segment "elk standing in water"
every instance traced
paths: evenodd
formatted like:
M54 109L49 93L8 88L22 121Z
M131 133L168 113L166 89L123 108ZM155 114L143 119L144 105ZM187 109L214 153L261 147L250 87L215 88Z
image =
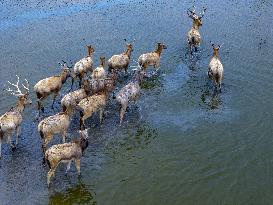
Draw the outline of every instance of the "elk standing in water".
M219 49L220 49L222 45L220 46L221 45L215 46L212 42L213 52L213 56L210 61L208 70L208 74L209 78L213 79L216 92L218 89L221 93L221 87L223 76L224 69L219 56Z
M92 75L90 76L94 79L104 79L106 76L105 67L104 69L105 65L105 57L100 57L100 62L99 66L95 69L94 68Z
M127 74L128 70L128 67L130 62L131 54L133 50L133 45L129 43L127 43L127 48L125 52L121 54L117 55L114 55L108 60L109 72L113 71L111 70L115 70L119 71L123 69L124 69ZM126 42L126 39L125 40Z
M6 90L16 97L18 97L18 101L16 106L11 108L11 109L0 117L0 159L1 157L1 145L3 140L6 139L6 140L10 145L12 149L14 151L18 143L18 139L21 134L22 113L24 110L25 106L32 103L30 99L29 98L29 84L27 80L24 81L26 81L26 85L22 84L23 88L27 91L23 94L19 87L19 78L16 74L18 80L16 84L13 84L8 81L8 83L16 88L18 90L11 90L13 89L9 88ZM16 131L16 143L17 144L13 145L12 140L12 136L15 131Z
M60 163L67 163L66 175L70 169L71 163L73 161L75 161L76 166L78 173L79 174L80 174L80 170L81 158L83 155L83 153L88 146L88 129L81 131L79 131L80 135L80 139L72 142L71 143L67 143L54 145L48 149L45 153L45 159L50 169L48 172L47 177L47 182L48 186L50 185L50 181L51 177L55 175L56 168L57 168Z
M150 66L154 66L154 68L159 69L160 65L160 59L163 49L167 49L167 47L164 43L160 42L162 43L157 43L157 47L154 52L146 53L141 55L138 60L138 64L146 71L149 65Z
M199 31L199 29L202 25L202 19L206 10L206 8L204 8L203 12L202 12L199 17L195 12L195 9L192 11L188 9L187 12L188 16L193 20L193 24L192 27L188 33L187 38L188 36L188 43L190 47L190 51L192 55L192 53L193 47L197 52L197 47L200 46L201 40L201 35Z
M68 77L72 77L72 83L71 87L72 89L74 76L71 72L65 62L63 66L61 63L62 70L61 74L55 76L49 77L39 81L34 87L34 92L35 90L38 99L37 101L39 113L40 115L40 111L41 109L43 113L44 112L44 108L41 102L43 100L48 96L52 94L54 94L52 105L51 107L53 108L56 97L59 95L59 91L61 90L62 86L66 81Z
M61 134L62 136L63 143L65 142L67 134L67 131L69 127L72 113L72 109L70 107L68 108L67 108L65 112L61 112L56 114L52 116L50 116L41 121L38 125L38 130L43 141L42 144L42 148L44 154L48 143L52 140L53 136L57 134Z
M112 92L115 86L117 77L117 75L115 72L110 74L107 78L103 79L103 84L91 84L92 87L93 85L92 91L93 89L96 93L80 101L78 105L78 110L80 110L80 116L81 114L80 122L80 126L81 128L85 128L85 120L93 115L94 112L99 112L100 123L102 123L104 110L107 102L108 101L109 93ZM102 79L98 79L96 80L100 80ZM95 83L97 82L92 82ZM95 85L96 87L93 86Z
M88 52L87 57L84 58L77 62L74 67L74 71L77 77L78 75L79 79L79 84L81 87L82 81L83 77L84 79L84 73L85 75L88 71L92 72L93 60L93 54L95 50L94 49L91 45L87 45L87 50Z
M120 126L122 122L126 111L129 104L129 102L134 101L134 103L136 103L140 95L140 83L142 82L145 75L145 71L138 69L135 74L134 79L133 81L129 83L120 90L116 97L117 102L120 104Z

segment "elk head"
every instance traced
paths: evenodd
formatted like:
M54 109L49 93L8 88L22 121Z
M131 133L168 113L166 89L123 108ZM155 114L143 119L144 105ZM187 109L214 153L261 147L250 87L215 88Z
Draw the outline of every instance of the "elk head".
M105 66L105 57L100 57L100 66L103 67Z
M71 91L74 83L74 80L76 77L75 73L72 70L72 66L68 67L66 62L62 60L63 63L59 63L59 64L61 67L62 71L61 75L62 81L62 83L65 83L68 77L71 77L72 78L71 87Z
M200 13L200 15L197 15L195 11L195 7L194 5L193 10L188 9L187 12L188 16L192 19L193 19L193 24L198 27L202 26L202 18L204 17L205 11L208 9L204 7L203 8L203 12Z
M90 45L86 45L88 53L89 58L94 52L96 50Z
M210 41L211 44L213 48L213 54L217 56L219 56L219 52L220 48L224 45L223 44L219 45L216 45Z

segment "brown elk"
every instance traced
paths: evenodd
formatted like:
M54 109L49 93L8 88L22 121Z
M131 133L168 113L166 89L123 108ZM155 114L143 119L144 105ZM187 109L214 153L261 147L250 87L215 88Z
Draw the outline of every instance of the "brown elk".
M128 70L128 67L130 62L131 54L133 50L133 45L131 43L127 43L127 48L125 52L118 55L113 55L108 61L109 72L113 71L111 70L115 70L119 71L124 69L127 74ZM124 39L125 41L127 40L125 39Z
M84 58L77 62L74 66L74 72L79 78L79 84L81 87L82 81L83 77L84 79L84 73L85 75L88 71L92 72L93 60L93 54L95 50L94 49L91 45L87 45L87 57Z
M91 81L91 86L93 87L92 89L94 94L90 96L85 98L78 103L78 110L80 110L80 126L81 128L85 127L85 120L93 115L94 112L99 112L100 123L102 123L104 110L109 96L109 93L112 92L115 86L116 81L117 77L117 75L114 71L114 73L110 74L104 80L103 78L103 82L93 81ZM100 80L102 79L98 79L96 80Z
M73 161L75 161L76 166L78 173L79 174L80 174L80 170L81 158L83 154L83 153L88 146L88 129L85 129L87 130L79 131L80 135L80 139L69 143L60 144L54 145L48 149L45 153L45 159L48 165L50 170L48 171L47 178L47 183L49 187L50 183L51 177L55 175L55 172L57 168L60 163L67 163L66 175L70 169L71 163Z
M42 148L44 154L48 143L52 140L53 136L57 134L61 134L62 136L63 143L65 142L67 134L67 131L69 127L71 118L72 112L71 108L67 108L65 112L61 112L56 114L52 116L50 116L42 120L38 125L38 130L43 141L42 144Z
M34 92L35 90L38 99L37 101L39 113L41 109L43 113L44 112L44 108L42 104L42 100L43 100L48 96L52 94L54 95L52 105L52 110L54 107L54 103L57 96L58 96L63 84L65 83L68 77L72 77L72 80L71 89L73 85L74 74L71 72L69 67L68 67L65 62L64 64L60 64L62 68L60 75L49 77L39 81L34 87Z
M122 122L126 111L129 104L129 102L134 101L134 103L136 103L140 95L140 89L141 91L140 84L143 80L145 75L145 71L138 69L135 74L134 79L134 80L129 83L120 90L116 96L116 99L117 101L120 105L120 126Z
M95 69L94 68L92 75L90 76L94 79L104 79L106 77L106 73L104 68L105 66L105 57L100 57L100 62L99 66Z
M159 69L160 65L160 59L163 49L167 49L167 47L164 43L160 42L162 43L157 43L157 47L156 48L153 52L142 54L138 59L138 64L146 71L149 65L150 66L154 66L154 68Z
M195 12L195 6L193 10L188 9L187 12L188 16L193 20L193 24L191 29L190 30L187 35L188 43L190 47L190 51L192 54L193 47L197 52L197 47L200 46L201 40L201 35L199 31L199 29L202 25L202 19L204 16L206 9L207 8L203 8L203 12L199 14L201 15L199 17Z
M213 79L215 86L216 91L218 88L221 93L221 86L223 77L224 69L224 68L221 62L219 54L219 50L223 44L220 46L221 45L216 46L212 42L213 52L213 56L210 61L208 70L208 74L209 78Z
M21 124L23 119L22 117L22 113L24 110L25 106L32 103L30 99L29 98L29 84L27 80L24 81L26 81L26 85L22 84L23 88L27 91L23 94L19 87L19 78L16 74L17 78L17 82L18 83L14 84L8 81L8 83L16 88L16 90L11 90L13 89L9 88L5 91L11 92L10 93L18 98L18 101L16 106L11 108L11 109L0 117L0 159L1 157L1 145L3 140L5 139L10 145L13 151L16 147L18 143L18 139L21 134ZM15 145L13 145L12 140L12 136L15 131L16 131L16 141Z

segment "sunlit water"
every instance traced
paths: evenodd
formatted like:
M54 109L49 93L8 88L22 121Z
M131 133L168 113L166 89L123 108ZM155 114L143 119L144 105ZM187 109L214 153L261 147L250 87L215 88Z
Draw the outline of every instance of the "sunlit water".
M28 79L33 86L39 79L59 73L58 63L62 60L75 62L85 55L85 44L92 44L96 51L94 56L96 66L100 55L108 57L124 50L124 38L131 40L136 39L132 59L136 60L140 54L154 49L156 41L164 41L169 47L163 53L159 75L145 81L140 100L137 106L132 105L123 125L118 127L118 107L113 100L108 104L105 122L100 127L96 115L87 122L91 126L90 137L90 145L86 151L82 160L82 177L78 179L74 165L68 177L64 176L65 166L59 167L49 190L46 185L46 175L48 168L42 166L41 140L37 132L36 111L36 104L26 108L22 128L22 136L17 150L13 152L5 143L2 148L2 158L0 162L0 204L128 204L132 205L147 204L202 204L273 204L273 130L272 126L273 94L272 70L273 38L272 22L273 4L271 0L223 1L202 1L154 0L138 1L112 0L90 1L85 0L71 1L41 1L33 0L28 2L23 1L10 3L6 1L0 1L0 60L0 84L3 89L8 80L16 80L15 73ZM203 41L198 53L192 58L187 53L186 34L192 23L185 11L194 4L199 10L204 6L208 7L201 30ZM210 41L224 45L220 54L225 69L223 91L219 96L214 96L211 82L207 79L206 72L212 52ZM0 101L0 112L5 113L17 100L1 90ZM69 140L78 137L79 116L75 116L70 131ZM51 110L47 100L45 117L61 109L57 103L55 111ZM69 90L70 79L62 90L62 96ZM60 143L60 138L56 136L51 144ZM124 76L119 88L128 80ZM35 103L35 95L31 92L31 97Z

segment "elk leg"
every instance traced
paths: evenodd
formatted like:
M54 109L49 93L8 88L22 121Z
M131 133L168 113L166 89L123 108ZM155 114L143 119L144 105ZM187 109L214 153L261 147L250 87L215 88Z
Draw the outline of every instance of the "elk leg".
M104 109L103 108L99 110L100 125L101 123L102 125L103 117Z
M9 140L7 140L10 145L12 149L12 151L15 151L16 148L13 144L11 139L12 135L13 134L8 134L8 135L7 139Z
M128 106L126 103L124 106L123 104L120 110L120 125L121 125L124 118L125 113Z
M17 128L16 141L16 145L15 143L16 147L18 143L18 139L21 135L21 128L20 124Z
M54 93L53 101L52 104L51 108L54 109L54 105L56 98L57 97L59 93L57 92L58 93Z
M72 160L70 160L67 165L66 173L65 174L67 175L69 170L70 170Z
M66 136L67 134L65 130L62 134L62 139L64 144L66 140Z
M76 168L79 176L81 174L80 170L80 166L81 162L80 159L75 159Z
M48 171L47 178L47 184L49 188L51 177L55 175L55 172L58 165L56 167L52 168Z
M1 135L0 137L0 160L1 158L1 148L2 142Z

